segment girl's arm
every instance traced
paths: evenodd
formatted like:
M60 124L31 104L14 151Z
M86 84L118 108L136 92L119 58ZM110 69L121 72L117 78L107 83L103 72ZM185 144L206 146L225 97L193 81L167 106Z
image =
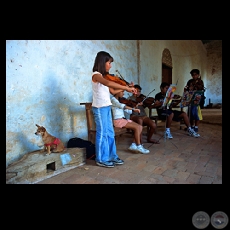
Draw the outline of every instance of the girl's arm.
M126 105L124 108L125 109L132 110L136 112L140 113L140 109L134 108L131 107Z
M92 76L92 80L95 82L99 82L104 85L110 88L118 89L123 90L134 93L138 92L137 91L134 87L124 86L119 84L112 81L106 80L106 79L102 77L103 76L99 74L95 74Z
M114 95L124 90L119 89L109 88L110 93L113 95Z

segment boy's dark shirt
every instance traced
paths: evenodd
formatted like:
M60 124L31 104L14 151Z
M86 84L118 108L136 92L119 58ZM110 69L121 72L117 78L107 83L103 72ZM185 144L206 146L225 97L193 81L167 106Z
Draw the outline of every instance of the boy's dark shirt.
M147 115L143 106L144 105L140 105L136 108L140 109L140 113L134 111L133 110L131 115L142 116L147 116ZM130 100L135 101L136 101L136 97L133 95L127 98Z
M164 99L166 95L165 95L160 92L155 95L155 100L159 101L163 104ZM161 105L157 107L156 106L157 113L159 117L161 115L164 110L165 112L165 109L161 108L163 106Z
M157 107L155 107L157 111L157 113L159 117L159 118L164 120L166 115L171 115L169 114L174 113L174 115L172 119L173 121L177 121L177 122L181 120L183 118L179 116L182 114L182 111L174 110L173 111L171 105L168 109L166 108L162 108L162 105L161 105ZM160 101L163 105L164 99L166 95L165 95L160 92L155 95L155 101Z

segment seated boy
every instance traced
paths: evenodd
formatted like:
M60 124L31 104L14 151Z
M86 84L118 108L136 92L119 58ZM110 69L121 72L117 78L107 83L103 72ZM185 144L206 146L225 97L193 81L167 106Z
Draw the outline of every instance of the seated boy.
M150 143L159 144L159 140L152 139L153 134L154 134L156 129L156 125L147 115L145 111L145 109L142 102L138 103L137 102L136 108L140 109L140 113L138 113L134 111L132 113L130 116L130 119L139 124L143 126L145 126L146 125L149 129L149 131L147 135L147 142ZM133 88L137 89L137 93L132 95L132 96L127 99L134 101L138 101L137 98L140 97L142 88L138 85L137 84L133 86L135 87Z
M177 122L183 119L185 124L187 127L188 135L192 136L193 137L199 137L200 135L195 132L191 127L187 113L183 112L185 111L172 110L171 106L169 109L165 108L162 108L162 107L166 93L170 85L171 84L165 83L167 82L162 82L160 86L160 88L161 92L157 93L155 96L155 102L153 106L152 107L156 108L159 119L164 120L166 120L166 129L164 134L165 138L172 139L173 137L171 134L170 129L172 121L177 121Z

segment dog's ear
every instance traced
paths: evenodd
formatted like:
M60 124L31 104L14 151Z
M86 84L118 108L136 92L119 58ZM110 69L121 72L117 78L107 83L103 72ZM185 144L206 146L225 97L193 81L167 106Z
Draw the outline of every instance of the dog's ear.
M42 132L45 132L47 130L42 126L40 126Z
M36 124L37 127L41 127L40 126Z

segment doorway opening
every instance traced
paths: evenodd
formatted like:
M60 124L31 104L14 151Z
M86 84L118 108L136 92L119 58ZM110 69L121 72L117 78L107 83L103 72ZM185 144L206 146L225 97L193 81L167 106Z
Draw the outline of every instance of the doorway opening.
M172 60L170 52L168 49L164 49L162 55L162 82L166 82L170 84L172 84Z

